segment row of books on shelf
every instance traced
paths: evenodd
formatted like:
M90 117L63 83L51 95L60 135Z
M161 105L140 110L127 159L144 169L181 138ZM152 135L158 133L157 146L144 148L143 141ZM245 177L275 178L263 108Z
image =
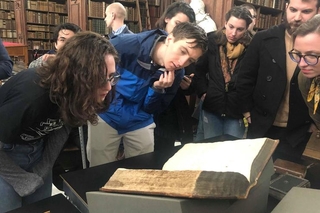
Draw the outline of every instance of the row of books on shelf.
M140 32L140 29L138 24L132 22L128 22L130 23L127 23L128 28L133 32L136 33Z
M10 38L10 39L14 38L15 39L17 38L17 34L16 30L0 29L0 33L2 41L4 38Z
M100 2L88 1L88 9L89 17L99 18L104 19L105 17L105 11L106 7L110 4L108 4L104 2ZM127 21L138 21L138 17L137 8L124 6L127 12ZM143 11L142 7L140 11L143 12ZM142 18L142 15L141 16Z
M255 26L256 27L262 29L267 29L273 26L278 24L279 22L279 17L277 16L273 16L270 14L259 14L257 22Z
M104 2L98 2L89 0L88 3L88 9L89 17L91 17L104 18L105 16L105 11L106 7L110 4L108 4Z
M52 33L48 32L29 32L28 30L27 35L29 39L47 39L49 40L52 39Z
M88 20L88 30L91 31L98 33L102 35L104 35L108 34L108 30L106 26L106 22L105 24L104 20L94 19L90 20Z
M137 0L121 0L118 2L135 2Z
M14 1L12 0L8 1L0 1L0 9L7 10L14 10Z
M35 49L39 50L40 49L49 50L54 48L54 44L51 42L42 41L28 40L28 49L32 49L36 50Z
M11 38L1 37L2 41L7 42L12 42L17 43L18 42L17 38Z
M160 6L160 0L148 0L148 4L151 5Z
M46 12L50 11L51 12L67 13L67 5L65 4L60 4L55 2L47 1L34 1L28 0L27 3L27 9L38 10Z
M276 9L283 10L284 8L284 6L285 0L246 0L246 2L256 4L256 5L268 7Z
M137 9L138 10L137 8L129 7L125 7L127 11L127 19L125 20L130 21L138 21L138 13Z
M32 11L27 11L26 13L27 17L26 18L27 22L31 23L46 24L57 25L61 23L64 23L68 22L68 16L64 16L54 13L45 14L43 13Z
M0 11L0 19L14 19L15 17L14 11Z
M28 24L27 26L27 30L32 31L46 31L50 32L48 31L53 31L55 27L54 26L42 25L36 25Z
M15 20L4 20L0 19L0 28L3 29L13 30L16 29L16 24Z

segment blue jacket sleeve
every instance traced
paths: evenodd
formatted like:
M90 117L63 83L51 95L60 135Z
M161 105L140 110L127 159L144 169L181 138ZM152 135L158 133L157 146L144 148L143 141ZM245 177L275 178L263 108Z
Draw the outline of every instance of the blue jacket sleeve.
M10 57L9 56L7 51L3 44L2 40L0 38L0 80L3 79L9 78L12 75L13 63Z
M180 70L175 71L175 79L173 85L170 87L165 89L163 93L156 90L152 88L153 82L152 80L146 97L144 101L143 110L151 114L158 113L166 109L167 108L174 97L180 85L180 84L185 72L184 69L182 69ZM154 77L159 80L159 77L157 73L158 78Z

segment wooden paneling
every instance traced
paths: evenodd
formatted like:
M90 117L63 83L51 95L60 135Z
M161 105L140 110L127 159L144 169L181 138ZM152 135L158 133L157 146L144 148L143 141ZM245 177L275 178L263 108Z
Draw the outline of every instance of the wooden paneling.
M5 47L8 52L8 55L12 58L18 58L18 59L22 58L24 63L27 65L28 63L28 49L27 45L14 43L7 42L3 42L3 43Z
M233 0L203 0L204 4L205 4L206 12L210 14L210 16L215 22L217 26L217 28L222 28L220 27L224 26L225 21L224 17L228 10L232 7L233 7Z
M18 43L27 44L27 38L26 24L25 10L26 10L24 2L24 0L16 0L15 3L15 17L16 23L17 39Z
M85 5L86 7L86 0L68 0L68 10L69 22L73 23L79 26L81 29L86 30L87 28L87 11Z

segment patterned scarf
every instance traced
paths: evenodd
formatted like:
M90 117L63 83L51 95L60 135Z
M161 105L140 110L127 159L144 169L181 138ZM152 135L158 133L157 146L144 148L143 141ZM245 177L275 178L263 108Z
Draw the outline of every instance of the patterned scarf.
M227 42L226 46L221 46L220 45L219 50L221 61L222 70L224 77L226 85L230 80L233 74L235 66L237 62L238 58L243 52L245 48L245 47L243 44L239 43L235 45L228 42Z
M314 100L314 110L313 114L315 114L319 103L320 97L320 77L318 76L316 77L312 80L312 82L308 93L307 100L308 102L312 101L313 98Z

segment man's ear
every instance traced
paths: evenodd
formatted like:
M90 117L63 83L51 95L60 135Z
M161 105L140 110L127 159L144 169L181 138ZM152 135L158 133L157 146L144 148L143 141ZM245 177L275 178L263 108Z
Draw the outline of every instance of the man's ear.
M165 41L166 46L167 45L171 42L174 42L174 37L172 33L170 33L167 37Z
M54 46L57 51L57 42L54 42Z

